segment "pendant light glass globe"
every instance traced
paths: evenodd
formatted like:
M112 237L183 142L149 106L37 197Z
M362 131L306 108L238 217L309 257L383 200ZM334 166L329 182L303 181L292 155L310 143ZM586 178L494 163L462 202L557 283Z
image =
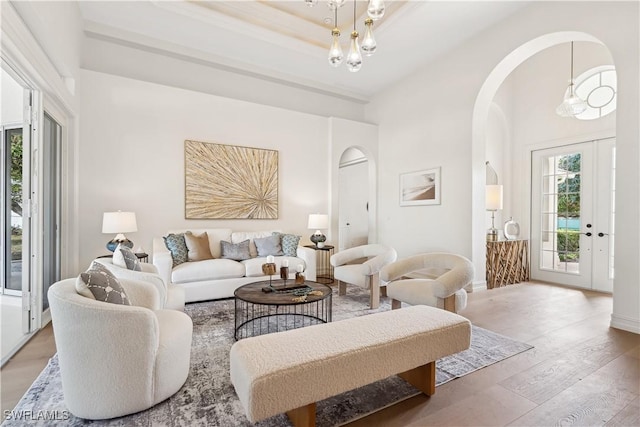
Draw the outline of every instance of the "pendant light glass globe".
M330 64L334 67L338 67L342 62L344 56L342 48L340 44L339 35L340 37L340 32L336 27L332 31L332 43L329 52L328 59Z
M330 10L335 10L341 7L345 4L346 0L328 0L327 5Z
M574 93L573 88L574 85L572 81L562 102L556 109L556 113L563 117L574 117L584 112L587 108L587 103L579 97Z
M362 65L362 56L360 50L357 31L353 31L351 34L351 40L350 49L346 61L349 71L354 72L359 71Z
M369 0L367 12L369 17L374 20L378 20L378 19L382 18L385 12L385 5L383 0Z
M366 29L364 38L361 46L362 50L366 56L370 56L374 54L376 50L377 44L373 34L372 25L373 25L373 21L370 17L365 20Z

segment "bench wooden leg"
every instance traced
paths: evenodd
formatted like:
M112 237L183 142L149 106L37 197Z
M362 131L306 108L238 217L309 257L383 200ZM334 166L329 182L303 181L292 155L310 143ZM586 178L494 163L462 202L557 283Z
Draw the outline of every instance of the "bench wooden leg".
M343 296L341 295L346 295L346 282L340 281L338 281L339 285L338 286L338 295Z
M401 307L401 301L394 299L392 299L392 304L391 302L392 308L393 310L402 308Z
M316 427L316 402L294 409L290 411L286 412L294 427Z
M430 396L435 394L436 378L436 362L434 361L405 372L398 374L398 376L402 378L421 391L425 394Z

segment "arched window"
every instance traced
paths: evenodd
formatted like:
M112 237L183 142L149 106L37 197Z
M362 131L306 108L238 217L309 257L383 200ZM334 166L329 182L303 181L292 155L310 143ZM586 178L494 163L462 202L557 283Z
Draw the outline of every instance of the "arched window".
M575 80L575 94L587 102L588 107L584 112L575 116L579 120L594 120L607 115L616 110L617 90L617 76L614 66L608 65L590 69L579 76Z

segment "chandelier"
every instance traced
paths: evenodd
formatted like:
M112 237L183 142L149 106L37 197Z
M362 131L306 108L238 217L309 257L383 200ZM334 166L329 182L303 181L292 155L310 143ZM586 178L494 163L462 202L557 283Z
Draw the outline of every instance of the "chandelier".
M573 41L571 42L570 73L569 86L565 93L563 101L556 109L557 114L563 117L574 117L584 112L587 108L587 103L574 93L573 62Z
M367 11L368 16L364 22L366 28L364 37L361 45L359 41L359 34L356 28L356 0L353 0L353 30L350 35L350 45L345 62L349 71L356 72L360 70L362 66L362 54L369 57L375 53L377 46L373 33L373 22L383 17L385 10L385 5L383 0L369 0ZM334 27L331 33L332 39L329 50L328 61L333 67L337 67L342 63L345 58L343 50L340 41L340 31L337 24L338 18L338 9L345 5L346 0L328 0L327 5L329 9L334 11ZM306 4L311 7L317 4L317 0L305 0Z

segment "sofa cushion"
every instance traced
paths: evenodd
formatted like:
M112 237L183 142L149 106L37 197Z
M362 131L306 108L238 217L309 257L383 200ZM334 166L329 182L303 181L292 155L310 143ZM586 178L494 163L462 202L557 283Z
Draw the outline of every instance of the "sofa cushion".
M213 259L209 246L209 240L207 232L202 233L197 235L188 230L184 235L185 241L188 251L188 261L197 261L209 259Z
M80 295L100 301L116 304L125 305L131 305L124 289L115 276L103 265L93 261L88 270L80 274L76 282L76 290Z
M264 276L262 269L262 265L267 262L265 258L258 257L242 261L242 263L245 267L246 271L245 275L248 277L257 277ZM302 265L304 270L306 270L306 265L303 259L295 257L288 257L283 256L279 257L276 257L275 260L277 271L275 276L279 276L279 270L283 260L289 260L289 270L290 274L296 273L298 265Z
M188 251L183 233L175 234L172 233L165 237L164 238L165 244L167 248L171 253L173 261L173 267L174 267L188 261Z
M249 249L249 240L246 240L239 243L235 244L225 241L220 241L221 247L221 258L225 259L229 259L233 260L240 261L251 258L251 255Z
M129 247L119 244L116 249L114 253L113 260L115 264L116 252L120 254L125 265L124 266L126 269L134 271L141 271L140 261L133 251ZM117 264L115 265L122 266Z
M265 257L270 255L275 256L280 256L284 255L281 244L281 239L280 235L272 235L267 237L259 238L255 238L254 242L256 246L258 257Z
M266 237L272 235L273 231L263 231L241 232L233 232L231 235L231 243L238 243L246 240L250 240L250 254L252 259L258 256L257 249L253 239Z
M283 255L287 256L296 257L297 255L297 249L301 236L294 235L290 234L285 234L278 232L273 232L273 235L279 235L281 238L281 243Z
M239 262L227 259L212 259L195 262L184 263L174 268L172 272L171 281L176 284L208 280L225 279L243 277L245 274L245 266Z

